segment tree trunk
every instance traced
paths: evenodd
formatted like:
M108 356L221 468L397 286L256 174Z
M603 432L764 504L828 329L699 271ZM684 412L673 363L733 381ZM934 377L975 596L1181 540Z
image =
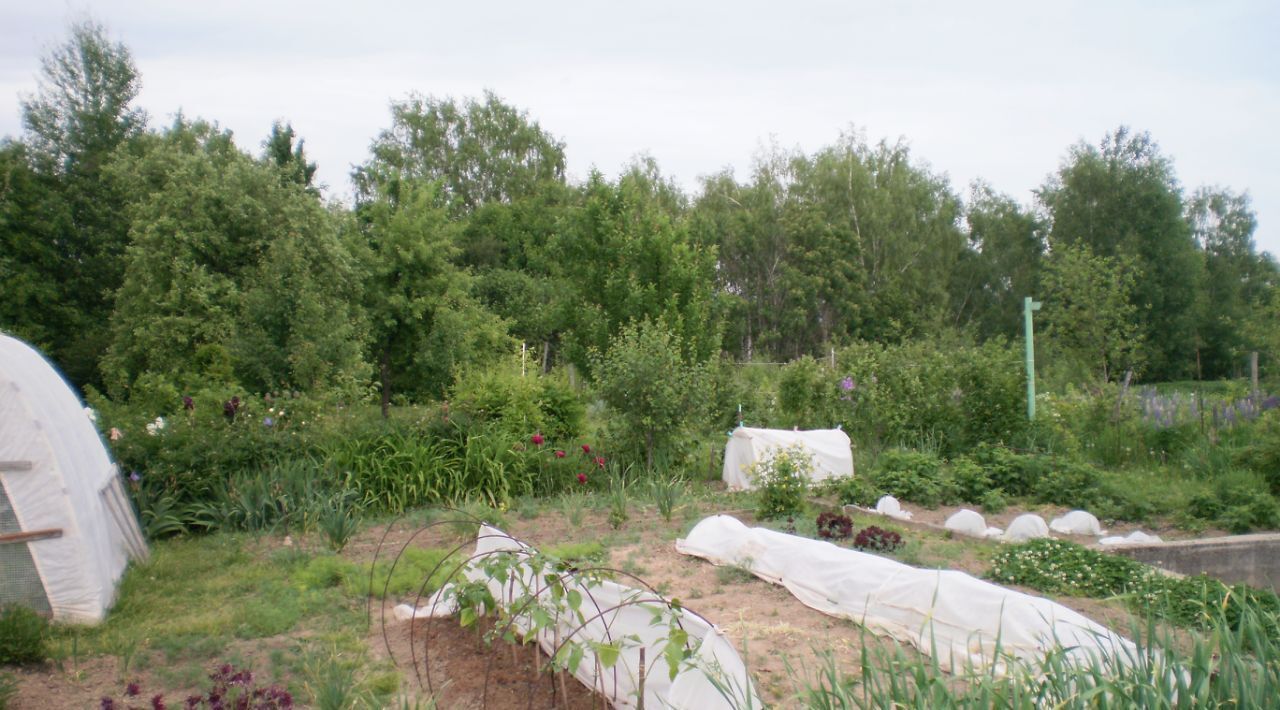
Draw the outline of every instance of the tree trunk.
M388 351L384 351L380 363L381 403L381 412L384 419L389 418L389 412L391 393L391 371Z

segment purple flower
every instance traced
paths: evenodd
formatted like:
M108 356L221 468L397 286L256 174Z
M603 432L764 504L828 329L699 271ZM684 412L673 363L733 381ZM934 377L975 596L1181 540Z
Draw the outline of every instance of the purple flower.
M188 396L184 396L182 399L183 405L184 410L190 411L194 411L194 401L192 397Z
M847 376L841 380L841 388L845 391L850 391L854 389L855 385L853 378L851 376Z
M142 477L138 471L134 470L129 474L129 480L135 483L139 483Z
M151 699L151 704L152 710L166 710L166 706L164 702L162 694L156 694Z
M131 682L127 684L125 692L127 696L132 697L136 696L140 694L140 685L136 682Z
M535 433L531 438L532 443L537 446L541 446L545 440L543 436L539 433Z
M274 424L274 420L270 417L265 417L263 420L263 425L266 427L272 427Z
M105 696L101 698L100 705L100 710L113 710L115 707L115 703L113 699Z

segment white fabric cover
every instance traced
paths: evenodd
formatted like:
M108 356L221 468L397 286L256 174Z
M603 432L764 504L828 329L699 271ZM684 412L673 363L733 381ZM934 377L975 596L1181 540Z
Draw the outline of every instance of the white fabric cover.
M31 461L32 470L0 472L0 479L23 531L62 529L61 537L26 542L42 581L55 620L90 623L101 621L114 600L116 587L131 554L145 554L145 547L131 508L116 510L120 496L118 474L80 399L50 363L23 341L0 334L0 461Z
M985 537L988 529L985 520L981 514L969 509L961 509L949 517L944 524L945 528L957 533L980 538Z
M742 490L754 488L754 483L748 479L747 473L753 464L770 458L774 450L800 444L813 456L813 481L821 481L832 477L851 476L854 472L850 438L840 429L797 431L738 427L732 433L726 445L722 473L722 477L730 490Z
M1025 513L1014 519L1007 528L1002 539L1011 542L1023 542L1033 539L1050 537L1048 526L1041 516L1031 513Z
M763 707L742 660L728 639L713 624L687 609L680 616L681 627L687 632L697 660L692 667L683 667L672 681L662 650L667 640L667 626L652 624L655 610L665 607L652 592L605 581L591 588L567 580L566 587L583 592L583 608L589 618L595 615L595 604L606 613L600 618L589 621L573 637L584 642L605 642L632 635L647 648L644 691L645 707L684 710ZM594 655L588 648L573 677L606 696L614 708L635 708L638 683L639 645L630 642L624 645L615 667L603 671L598 679ZM446 585L419 609L403 604L394 608L395 617L402 620L432 616L450 616L458 611ZM521 550L533 552L532 548L487 525L480 526L474 555ZM531 569L514 585L489 580L487 584L495 599L507 604L522 594L521 589L535 589ZM555 652L555 634L549 629L539 637L540 646L549 654ZM582 621L565 619L559 624L562 637L574 632ZM485 581L485 575L472 566L462 572L471 581ZM707 673L713 673L731 698L727 698L709 681ZM640 601L614 610L608 610L627 601ZM474 563L483 564L483 557L474 557Z
M911 520L913 514L909 511L903 510L898 500L893 496L889 495L885 495L878 500L874 511L885 516L894 518L900 520Z
M1100 535L1104 533L1097 518L1092 514L1082 510L1073 510L1060 517L1054 519L1049 525L1050 530L1061 534L1082 535Z
M1164 541L1157 535L1149 534L1136 530L1125 536L1117 536L1105 537L1099 540L1099 544L1104 546L1125 545L1135 545L1159 543Z
M763 579L786 587L804 604L819 611L859 623L873 632L914 646L924 654L936 654L940 667L947 670L992 667L1004 671L1005 661L994 657L998 638L1001 653L1031 662L1060 645L1072 660L1083 660L1104 650L1114 656L1136 651L1129 641L1076 612L1055 602L995 585L958 571L917 569L880 556L761 528L748 528L731 516L717 515L700 521L685 539L677 540L677 550L722 565L742 565Z

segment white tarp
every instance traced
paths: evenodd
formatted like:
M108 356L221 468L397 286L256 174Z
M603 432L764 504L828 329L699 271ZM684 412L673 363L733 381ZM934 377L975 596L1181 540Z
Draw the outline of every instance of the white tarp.
M814 466L811 480L818 481L833 477L848 476L854 473L851 443L848 435L838 429L797 431L752 428L740 426L733 431L726 445L722 473L722 477L730 490L750 489L754 487L747 474L753 464L769 459L777 449L801 445L812 455Z
M943 525L946 529L956 533L978 538L999 537L1004 531L996 527L988 527L983 516L975 511L968 509L961 509L949 517Z
M958 571L918 569L880 556L761 528L749 528L730 516L719 515L702 520L676 546L681 553L697 556L719 565L742 565L765 580L785 586L804 604L819 611L862 624L873 632L914 646L924 654L935 654L939 665L946 670L989 667L1006 668L1004 660L994 658L998 641L1001 654L1031 661L1060 646L1072 660L1084 660L1103 651L1114 657L1136 652L1131 642L1076 612L1054 602L992 584Z
M1015 518L1009 525L1001 539L1007 542L1023 542L1034 539L1050 537L1048 525L1041 516L1033 513L1025 513Z
M711 623L687 609L678 612L679 625L687 634L694 658L681 665L673 681L663 653L668 637L668 626L654 623L655 613L668 609L666 602L652 592L604 580L587 584L572 576L565 585L582 593L585 619L565 617L559 620L558 631L546 630L538 639L543 651L554 654L556 639L572 635L584 648L584 658L572 675L585 685L603 694L614 708L637 708L640 648L646 648L644 707L683 710L754 708L762 707L746 668L731 642ZM534 554L534 549L487 525L480 527L474 557L462 574L470 581L486 583L495 600L508 607L528 590L541 589L540 600L551 596L541 579L534 579L534 570L524 565L521 579L514 583L491 579L479 570L488 555L512 552ZM432 616L451 616L459 610L451 592L452 585L446 585L418 610L402 604L395 609L395 616L402 620ZM627 637L615 666L598 671L589 643L608 643ZM719 682L719 690L710 678Z
M146 548L115 468L81 400L50 363L25 342L0 334L0 462L8 462L0 477L11 514L21 532L60 530L61 536L18 543L27 545L54 619L81 622L101 621L115 598L115 589L130 557L146 555ZM0 576L0 598L4 598L4 588L13 578Z
M1090 535L1099 536L1105 533L1096 517L1090 513L1082 510L1073 510L1060 517L1053 519L1049 525L1049 529L1060 534L1083 535Z

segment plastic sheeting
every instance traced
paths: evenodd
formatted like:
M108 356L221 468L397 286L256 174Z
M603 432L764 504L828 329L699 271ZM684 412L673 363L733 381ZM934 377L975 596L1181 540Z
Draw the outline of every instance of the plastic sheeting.
M1099 540L1099 544L1105 546L1128 545L1139 545L1160 543L1164 542L1158 535L1148 534L1142 531L1136 530L1125 536L1117 536L1105 537Z
M688 635L693 654L692 663L681 664L673 680L662 652L667 641L667 626L654 624L655 614L668 608L666 602L654 593L608 581L596 581L588 585L571 574L565 587L578 590L587 601L582 604L585 620L577 618L559 620L558 630L546 629L538 638L540 646L549 654L554 654L557 636L563 639L571 634L584 648L584 658L572 675L585 685L603 694L614 708L637 708L640 647L646 648L644 707L683 710L762 707L743 661L727 638L707 620L688 610L679 611L679 624ZM475 552L463 574L470 582L485 582L494 598L507 607L526 590L546 587L526 565L520 580L513 584L491 579L478 570L488 555L512 552L534 554L534 549L487 525L480 527ZM419 609L400 604L393 612L401 620L452 615L458 611L448 584ZM627 637L615 666L598 671L590 642L610 642ZM544 589L538 598L548 600L550 593Z
M1033 539L1050 537L1048 525L1041 516L1031 513L1021 514L1011 522L1002 537L1003 541L1014 542L1021 542Z
M998 537L1004 533L1000 528L987 526L984 517L975 511L968 509L961 509L949 517L944 524L945 528L956 533L979 538Z
M850 438L842 431L837 429L798 431L738 427L732 433L726 445L722 475L723 479L731 490L750 489L754 487L746 474L753 464L768 459L775 450L799 444L812 454L814 466L812 480L819 481L832 477L849 476L854 472Z
M0 472L0 478L22 531L61 529L61 536L27 543L55 619L82 622L100 621L115 598L115 587L130 557L147 553L131 508L119 510L119 478L99 435L88 417L80 399L49 362L25 342L0 334L0 461L30 461L31 469Z
M1050 522L1049 529L1060 534L1083 535L1089 535L1098 536L1104 533L1098 520L1094 515L1082 510L1073 510Z
M997 638L1001 654L1031 661L1059 647L1072 660L1085 660L1104 651L1114 657L1135 652L1132 643L1071 609L1048 600L1001 587L957 571L917 569L880 556L761 528L749 528L730 516L718 515L700 521L686 538L676 541L677 550L722 565L741 565L765 580L785 586L804 604L819 611L861 623L873 632L912 645L925 654L935 654L940 667L949 670L995 667L1004 670L1007 658L996 658Z
M889 517L904 521L911 520L913 516L911 512L903 509L899 501L893 495L885 495L878 500L874 511L879 514Z

